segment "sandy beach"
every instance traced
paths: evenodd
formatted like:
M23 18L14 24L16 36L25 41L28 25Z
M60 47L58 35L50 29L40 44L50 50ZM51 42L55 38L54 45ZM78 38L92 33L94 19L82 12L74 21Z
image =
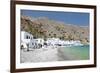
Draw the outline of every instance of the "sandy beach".
M73 53L73 50L66 48L66 49L65 51L64 47L55 47L49 46L47 47L46 47L38 49L30 49L30 51L21 50L20 56L21 56L20 60L21 58L20 62L22 63L29 62L35 62L33 63L38 62L47 62L58 61L62 61L75 60L79 60L90 59L88 58L84 58L83 59L84 55L82 56L81 57L79 53L81 52L78 52L78 54L76 54L77 52L74 51Z
M20 53L21 59L21 63L28 62L46 62L51 61L49 62L54 61L58 61L59 57L58 59L58 49L57 48L49 47L48 48L34 49L35 50L25 51L21 50L21 55Z

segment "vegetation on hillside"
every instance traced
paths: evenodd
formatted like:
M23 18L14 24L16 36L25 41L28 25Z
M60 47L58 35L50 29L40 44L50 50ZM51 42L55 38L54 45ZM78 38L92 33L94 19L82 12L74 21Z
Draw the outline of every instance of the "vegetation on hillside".
M63 40L79 40L83 43L85 43L85 44L89 42L89 27L84 27L68 24L66 24L58 21L50 20L49 18L43 17L36 18L32 19L31 17L23 16L21 16L21 30L27 31L28 32L32 34L33 34L34 38L54 38L52 37L57 38L59 38Z

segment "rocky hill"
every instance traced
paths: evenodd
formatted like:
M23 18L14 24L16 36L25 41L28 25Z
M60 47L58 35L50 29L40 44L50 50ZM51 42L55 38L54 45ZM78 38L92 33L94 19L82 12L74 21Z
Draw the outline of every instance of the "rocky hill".
M46 17L42 17L34 18L26 16L21 16L21 30L27 31L28 32L32 34L33 34L34 38L39 38L37 37L44 38L53 38L51 37L59 38L63 40L79 40L83 43L88 43L89 41L89 27L87 26L77 26L72 24L68 24L58 21L53 20Z

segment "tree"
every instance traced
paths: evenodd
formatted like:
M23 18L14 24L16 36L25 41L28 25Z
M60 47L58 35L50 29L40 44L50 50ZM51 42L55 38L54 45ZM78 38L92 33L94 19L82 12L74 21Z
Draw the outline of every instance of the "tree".
M64 36L62 36L61 35L60 40L64 40Z
M51 36L51 34L49 33L50 38Z
M68 40L73 40L72 35L68 35Z
M56 30L60 31L62 29L58 26L56 26Z
M47 36L45 34L44 36L44 41L48 40L47 39Z
M55 34L53 34L56 39L57 35Z

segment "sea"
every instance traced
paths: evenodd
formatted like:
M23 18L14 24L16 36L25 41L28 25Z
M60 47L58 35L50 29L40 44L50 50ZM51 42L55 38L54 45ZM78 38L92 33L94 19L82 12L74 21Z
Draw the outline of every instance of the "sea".
M73 59L80 60L88 60L89 59L90 49L89 45L85 45L81 46L76 46L64 47L64 50L67 55L67 53L70 54Z

